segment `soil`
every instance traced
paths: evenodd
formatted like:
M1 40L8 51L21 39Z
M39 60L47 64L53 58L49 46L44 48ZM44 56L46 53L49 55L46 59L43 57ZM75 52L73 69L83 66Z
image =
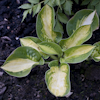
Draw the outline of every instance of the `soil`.
M85 61L81 63L77 64L71 65L70 69L71 71L70 75L71 83L71 90L73 93L69 98L63 97L56 97L51 94L48 90L46 86L44 76L46 71L49 69L47 65L40 66L36 66L27 77L23 78L18 78L11 76L10 76L7 74L1 69L0 70L0 100L100 100L100 62L97 63L92 60L90 61ZM36 20L36 17L32 18L29 14L28 16L22 24L21 22L22 18L22 14L23 10L17 8L20 6L20 5L28 1L26 0L1 0L0 3L0 67L4 62L4 61L10 54L13 50L20 46L19 38L21 38L27 36L37 36L36 33L36 28L35 24ZM98 30L94 32L92 38L86 43L90 43L92 44L98 41L100 41L100 30Z

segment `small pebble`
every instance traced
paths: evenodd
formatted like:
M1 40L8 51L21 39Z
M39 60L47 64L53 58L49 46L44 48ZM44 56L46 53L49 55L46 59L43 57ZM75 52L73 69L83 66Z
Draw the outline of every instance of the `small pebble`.
M5 92L6 88L5 84L1 82L0 83L0 95L1 95Z
M9 9L11 7L8 6L7 8Z
M1 27L0 25L0 29L3 29L4 28L3 24Z
M29 80L27 80L26 83L29 83Z
M18 18L20 18L19 14L17 17Z
M39 98L40 96L38 93L37 97Z
M19 37L16 37L16 40L19 40Z
M10 28L10 26L7 26L8 31Z
M4 21L8 21L8 19L4 18Z
M3 74L3 72L0 72L0 76L4 75Z
M20 0L16 0L17 4L20 4Z

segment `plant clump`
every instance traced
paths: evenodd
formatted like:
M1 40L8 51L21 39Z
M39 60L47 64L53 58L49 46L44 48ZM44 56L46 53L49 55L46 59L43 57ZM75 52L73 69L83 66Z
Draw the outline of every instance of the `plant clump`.
M70 65L68 64L74 64L79 63L89 58L90 57L94 59L95 58L100 60L100 53L98 53L99 47L98 49L98 44L99 42L93 45L89 44L83 44L90 39L94 30L98 29L99 23L98 15L97 15L96 11L91 10L87 9L79 11L75 14L73 18L68 21L67 28L67 32L69 36L68 38L62 39L62 33L54 30L55 22L55 12L53 8L49 5L45 5L38 14L36 22L36 29L38 38L29 36L20 39L21 45L21 46L14 50L11 54L6 60L4 64L1 67L4 71L10 75L17 77L26 77L35 66L40 65L48 64L49 68L50 69L46 71L45 76L45 81L49 91L54 95L57 97L69 96L70 93L71 95L70 75ZM48 60L49 56L53 60ZM56 28L59 29L59 27Z

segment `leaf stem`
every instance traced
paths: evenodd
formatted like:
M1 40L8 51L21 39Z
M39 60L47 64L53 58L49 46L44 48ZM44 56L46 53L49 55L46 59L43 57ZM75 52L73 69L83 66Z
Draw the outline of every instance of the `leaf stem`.
M38 3L38 4L42 3L46 0L44 0Z
M58 16L59 7L58 5L56 13L56 19L58 19L58 17L57 14Z
M57 15L59 10L59 5L56 12Z
M46 62L43 64L49 64L51 62Z
M52 59L57 60L59 59L57 57L53 55L49 55Z

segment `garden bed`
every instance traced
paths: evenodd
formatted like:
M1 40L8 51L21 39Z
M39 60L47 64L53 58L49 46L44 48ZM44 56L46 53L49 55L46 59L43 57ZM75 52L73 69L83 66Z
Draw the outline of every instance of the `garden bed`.
M71 73L70 72L71 80L71 90L73 93L69 98L63 97L64 98L59 98L54 96L49 92L45 83L45 78L44 80L45 72L49 69L47 65L41 66L36 66L27 77L23 78L18 78L11 76L10 76L7 74L1 69L0 70L0 100L100 100L100 62L97 63L92 60L93 61L85 61L81 63L73 65L69 65L72 67L70 67ZM32 18L32 17L28 15L28 16L22 24L21 22L22 18L22 14L23 10L17 8L22 4L26 2L24 0L20 0L18 3L19 0L1 0L0 3L0 67L4 62L4 61L10 54L14 49L20 46L19 38L21 38L27 36L32 36L36 37L36 28L35 24L36 20L36 17ZM98 41L100 41L100 30L98 30L94 32L92 37L91 40L90 40L86 42L92 44ZM66 32L65 35L63 36L66 36Z

